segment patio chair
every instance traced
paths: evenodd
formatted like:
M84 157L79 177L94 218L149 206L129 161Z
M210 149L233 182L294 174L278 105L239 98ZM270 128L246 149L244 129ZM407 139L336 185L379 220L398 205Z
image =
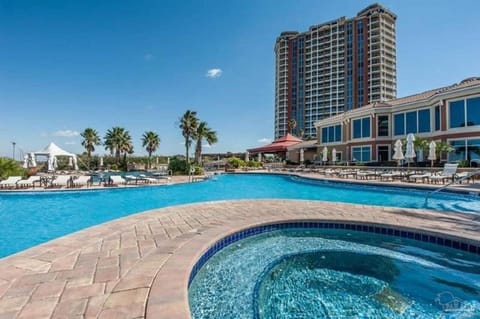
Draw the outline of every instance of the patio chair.
M20 176L11 176L7 178L7 179L0 182L0 188L4 189L7 188L15 188L18 181L22 179L22 177Z
M72 187L79 187L86 186L88 187L91 183L91 176L83 175L72 180Z
M126 185L127 181L121 176L117 175L111 175L109 179L109 184L107 185L116 186L117 186L121 184Z
M51 181L51 187L65 187L67 188L71 186L72 176L68 175L60 175Z
M458 164L445 164L444 167L443 171L439 174L428 177L429 181L433 182L437 182L442 181L442 183L445 183L445 180L450 179L454 180L453 179L456 173L458 166Z
M28 188L30 187L35 188L35 183L41 184L41 177L39 176L30 176L29 178L20 180L16 183L17 188Z
M423 172L425 173L409 175L408 177L408 181L414 182L416 183L419 179L423 183L429 178L433 176L432 173L428 172Z

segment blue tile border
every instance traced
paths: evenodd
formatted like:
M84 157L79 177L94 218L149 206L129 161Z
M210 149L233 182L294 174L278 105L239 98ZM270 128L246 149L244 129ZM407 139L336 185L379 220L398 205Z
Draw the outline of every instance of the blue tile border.
M242 239L252 236L272 231L290 228L338 229L373 233L414 240L451 248L474 254L480 255L480 245L470 243L467 239L454 239L434 234L425 233L419 230L413 230L398 228L391 226L376 225L372 224L349 222L311 221L295 221L289 222L264 225L248 228L225 237L213 244L197 261L192 268L189 277L188 288L198 272L208 260L220 250Z

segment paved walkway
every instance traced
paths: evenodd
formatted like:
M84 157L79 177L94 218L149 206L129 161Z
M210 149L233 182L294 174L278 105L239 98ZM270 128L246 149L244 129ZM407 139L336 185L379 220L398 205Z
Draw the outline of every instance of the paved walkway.
M387 208L312 201L274 200L244 200L206 203L165 208L130 216L72 234L0 260L0 318L189 318L186 286L190 269L200 255L211 243L228 234L250 226L276 221L311 219L366 222L418 228L431 232L439 232L453 236L461 236L480 243L480 218L474 215L441 213L422 210Z

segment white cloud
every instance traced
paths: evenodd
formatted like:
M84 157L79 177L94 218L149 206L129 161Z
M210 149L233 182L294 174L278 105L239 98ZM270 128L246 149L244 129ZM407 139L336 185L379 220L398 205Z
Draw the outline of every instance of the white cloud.
M269 143L273 141L269 138L262 138L258 140L257 141L257 142L262 143Z
M206 74L206 77L213 78L217 78L221 76L222 74L222 70L218 68L215 68L208 70Z
M69 141L65 142L65 145L76 145L76 142L74 141Z
M144 60L147 61L151 61L154 57L154 55L150 53L146 53L144 56Z
M81 134L77 131L73 130L61 130L57 131L52 134L53 136L66 137L73 137L78 136Z

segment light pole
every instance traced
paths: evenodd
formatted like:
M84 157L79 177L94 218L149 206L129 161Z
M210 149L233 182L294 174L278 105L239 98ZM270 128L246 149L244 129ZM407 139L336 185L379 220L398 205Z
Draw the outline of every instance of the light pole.
M16 142L11 142L13 147L13 157L12 157L14 161L15 159L15 150Z

